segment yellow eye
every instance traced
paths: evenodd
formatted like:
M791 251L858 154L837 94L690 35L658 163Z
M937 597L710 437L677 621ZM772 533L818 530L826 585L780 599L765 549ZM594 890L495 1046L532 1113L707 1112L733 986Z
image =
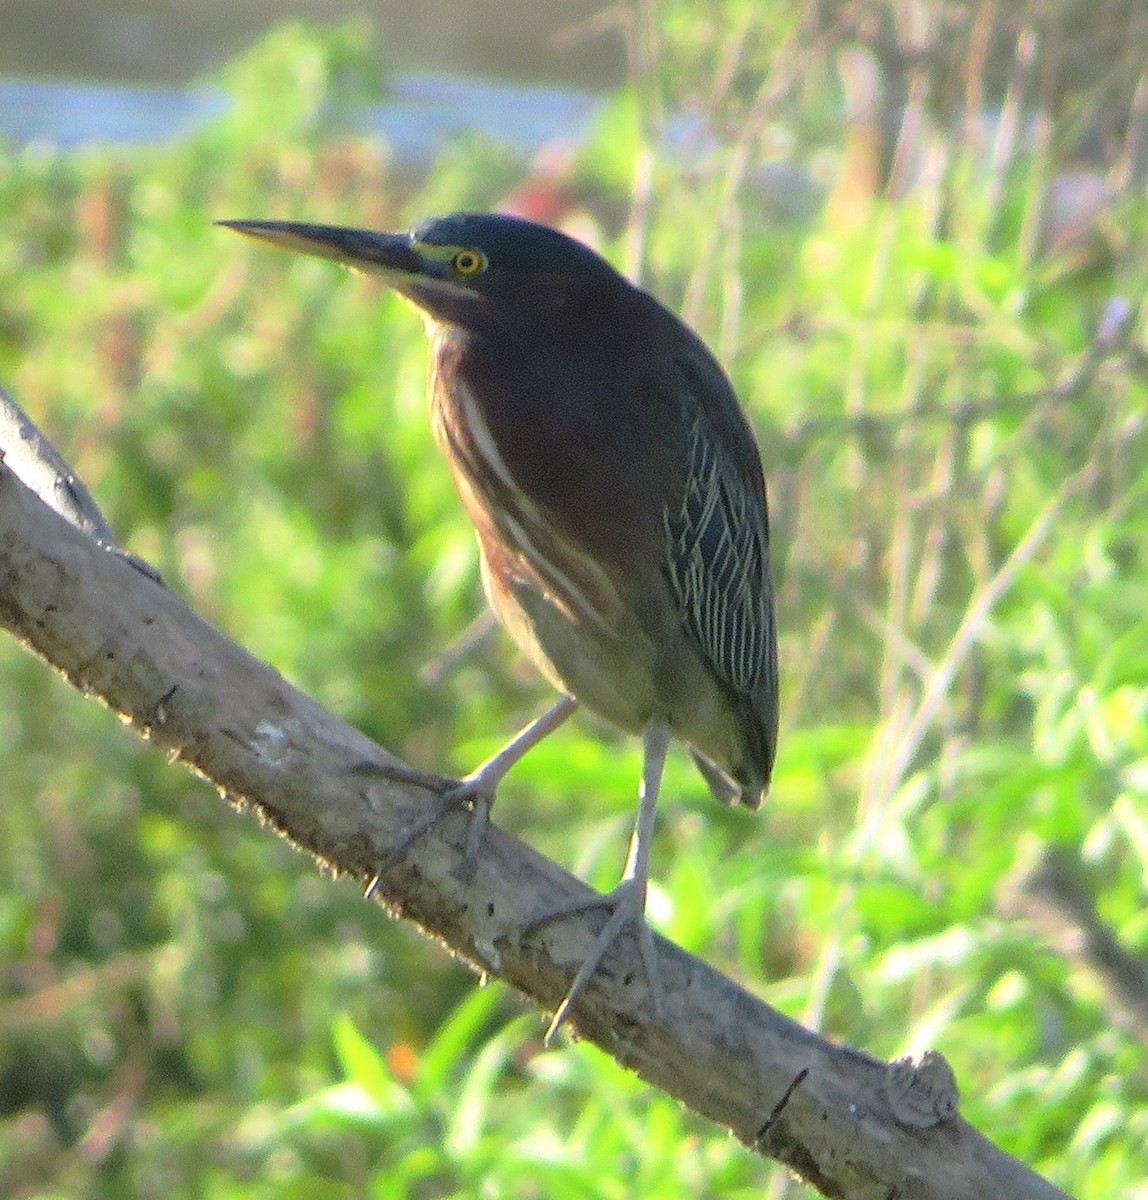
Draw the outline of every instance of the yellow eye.
M473 249L464 249L457 252L452 259L452 266L458 274L467 277L477 274L486 267L486 258L480 251Z

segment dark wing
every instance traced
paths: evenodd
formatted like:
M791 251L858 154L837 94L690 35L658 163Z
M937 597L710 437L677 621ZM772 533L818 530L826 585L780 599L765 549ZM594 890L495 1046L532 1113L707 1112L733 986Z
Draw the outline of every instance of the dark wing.
M667 573L686 630L719 679L733 691L742 716L752 768L762 789L768 785L776 747L778 708L777 655L773 596L769 562L769 531L764 481L755 443L729 383L707 351L679 356L684 423L685 484L678 505L666 510Z

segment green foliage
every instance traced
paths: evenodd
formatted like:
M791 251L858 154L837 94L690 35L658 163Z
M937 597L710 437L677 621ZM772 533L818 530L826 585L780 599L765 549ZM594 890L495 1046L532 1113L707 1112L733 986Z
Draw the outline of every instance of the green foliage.
M774 794L762 815L716 810L682 756L668 770L649 912L658 927L807 1023L883 1057L937 1045L957 1069L968 1119L1079 1197L1130 1195L1148 1173L1147 1036L1077 946L1048 944L1022 880L1031 863L1071 860L1106 927L1141 964L1148 953L1148 449L1141 300L1148 271L1142 199L1130 195L1069 247L1044 245L1032 225L1054 165L1023 148L995 168L972 138L948 137L934 170L893 197L847 188L850 147L840 128L826 201L781 220L757 163L788 144L792 170L807 166L779 124L826 134L829 101L806 74L769 107L754 91L782 38L802 33L777 7L731 4L707 33L678 5L652 43L659 66L611 102L577 169L613 199L601 215L604 249L690 318L727 363L762 438L780 558L784 725ZM380 145L340 134L340 113L374 95L377 67L356 28L321 35L287 26L225 73L231 110L173 145L127 151L12 150L0 162L0 376L85 478L120 535L200 611L308 691L413 763L447 770L473 766L546 699L497 635L459 642L482 609L473 542L426 425L424 336L416 314L368 281L237 241L213 219L282 215L391 228L434 209L493 205L518 168L476 137L447 147L424 182L400 178ZM542 1019L469 975L166 764L8 642L0 644L0 1192L40 1196L735 1197L761 1196L769 1167L584 1046L541 1053ZM504 788L497 819L605 888L623 857L639 757L618 734L584 719L533 751ZM1129 341L1092 362L1093 332L1112 298L1131 306ZM657 114L682 103L705 135L664 147ZM617 225L633 187L644 220Z

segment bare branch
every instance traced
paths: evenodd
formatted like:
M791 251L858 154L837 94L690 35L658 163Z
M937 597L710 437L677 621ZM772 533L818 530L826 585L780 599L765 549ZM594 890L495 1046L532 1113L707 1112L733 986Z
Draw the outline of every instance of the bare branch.
M1024 856L1011 877L1002 881L999 898L999 910L1008 917L1026 916L1037 926L1057 953L1088 971L1101 985L1105 1006L1114 1025L1129 1031L1148 1046L1148 963L1124 947L1114 933L1101 920L1083 876L1078 858L1061 847L1044 847L1037 857Z
M83 692L103 700L142 736L210 781L230 802L253 812L325 866L364 882L444 782L411 769L319 706L193 613L178 597L41 502L6 464L0 463L0 623ZM789 1166L827 1196L951 1200L989 1196L1024 1200L1064 1195L1004 1153L955 1113L955 1090L926 1109L915 1103L910 1121L898 1117L897 1097L935 1095L936 1061L928 1079L916 1080L912 1063L891 1065L817 1037L663 938L656 938L666 1013L655 1019L643 970L632 970L625 953L612 953L573 1011L576 1030L646 1080L732 1131L743 1143ZM391 912L413 922L476 968L512 984L545 1011L557 1004L594 939L593 917L556 923L524 940L519 932L540 914L587 894L586 886L528 847L495 828L489 829L473 883L464 886L455 874L466 832L466 815L456 812L437 824L383 880L378 893Z
M84 484L78 479L55 447L1 386L0 388L0 450L6 463L33 492L74 526L107 547L119 547L118 540Z

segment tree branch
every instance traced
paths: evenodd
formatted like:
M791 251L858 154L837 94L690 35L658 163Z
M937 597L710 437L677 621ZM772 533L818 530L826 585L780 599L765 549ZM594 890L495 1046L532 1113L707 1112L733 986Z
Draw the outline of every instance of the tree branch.
M1057 954L1087 971L1099 982L1105 1006L1113 1025L1126 1030L1148 1047L1148 962L1124 947L1113 931L1103 923L1081 870L1079 855L1070 853L1065 847L1046 846L1034 857L1025 853L1011 875L1000 882L997 907L1006 918L1027 918L1034 923Z
M12 449L0 466L0 623L80 690L105 702L142 737L209 780L232 803L249 810L327 867L367 882L381 857L446 783L413 770L319 706L200 618L156 578L116 548L83 487L63 488L62 515L48 506L62 493L56 485L29 490L12 468ZM573 1010L576 1031L645 1079L733 1132L744 1144L789 1166L828 1197L946 1200L1063 1197L1062 1193L1008 1156L956 1114L956 1087L940 1055L890 1065L815 1036L668 941L656 936L666 1012L655 1019L643 971L630 972L626 951L611 954ZM594 916L556 923L524 940L519 933L535 916L587 893L585 885L497 827L488 830L474 882L464 886L455 875L466 833L466 814L452 813L436 824L382 880L378 896L392 913L411 921L479 970L512 984L545 1011L556 1006L594 938ZM64 462L41 447L31 458L64 481L72 479Z

